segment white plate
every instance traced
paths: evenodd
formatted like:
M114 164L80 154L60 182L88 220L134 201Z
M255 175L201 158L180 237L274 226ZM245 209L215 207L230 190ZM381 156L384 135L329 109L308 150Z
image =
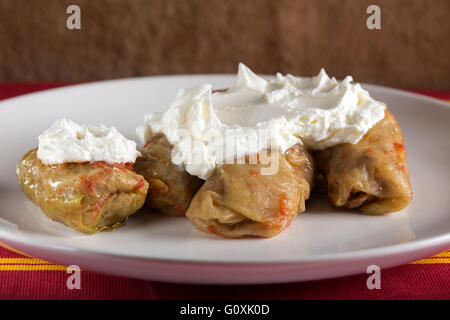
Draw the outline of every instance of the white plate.
M0 145L2 149L0 167L0 240L23 252L64 265L78 265L83 269L137 278L184 283L227 284L249 284L286 282L328 278L366 272L368 266L374 264L382 268L389 267L425 257L450 247L450 109L447 103L402 91L369 85L365 86L375 98L385 102L398 119L406 140L414 199L408 208L401 212L386 216L366 216L330 208L324 199L316 198L307 202L307 212L296 217L290 227L275 238L228 240L204 234L193 228L187 219L169 217L144 211L131 216L126 226L114 231L89 236L81 234L48 219L22 194L15 176L15 164L26 151L36 146L36 137L55 120L64 117L84 123L102 123L115 126L127 136L137 140L133 130L142 122L144 113L166 110L179 88L193 86L205 82L212 83L215 89L229 87L235 78L229 75L198 75L192 76L154 77L111 81L79 85L37 93L0 102Z

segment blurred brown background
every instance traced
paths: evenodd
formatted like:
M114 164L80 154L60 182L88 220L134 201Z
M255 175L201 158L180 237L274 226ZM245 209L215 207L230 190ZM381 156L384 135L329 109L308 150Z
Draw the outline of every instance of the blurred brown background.
M149 75L185 73L235 73L238 61L242 61L259 73L289 72L298 75L315 75L323 66L330 75L342 78L348 74L354 75L354 80L405 88L450 89L450 0L228 0L38 0L0 0L0 82L45 81L85 81ZM66 7L75 3L81 7L81 30L70 31L66 27ZM366 9L371 3L381 6L381 30L368 30L366 26Z

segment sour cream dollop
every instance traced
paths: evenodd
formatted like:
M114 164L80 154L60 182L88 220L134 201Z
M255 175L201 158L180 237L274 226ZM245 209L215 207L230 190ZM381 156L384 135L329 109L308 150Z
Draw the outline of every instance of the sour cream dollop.
M108 163L134 163L136 159L140 154L136 149L136 142L127 139L117 131L115 127L108 128L104 125L80 125L68 119L60 119L53 123L53 125L42 133L38 138L38 146L37 157L46 165L80 162L104 161Z
M165 113L154 113L145 115L143 126L139 127L136 132L143 143L147 141L152 132L163 132L174 147L171 154L172 162L185 168L190 174L205 179L209 177L214 169L230 157L239 157L257 152L266 148L277 149L284 152L296 143L304 143L308 149L317 150L344 143L356 143L379 121L384 118L385 105L375 100L358 84L349 76L341 81L329 77L323 69L314 77L296 77L277 73L274 79L266 80L252 72L248 67L241 63L238 70L237 80L234 86L223 92L213 92L210 84L180 90L175 100ZM228 141L234 141L231 148L234 152L227 152L229 145Z

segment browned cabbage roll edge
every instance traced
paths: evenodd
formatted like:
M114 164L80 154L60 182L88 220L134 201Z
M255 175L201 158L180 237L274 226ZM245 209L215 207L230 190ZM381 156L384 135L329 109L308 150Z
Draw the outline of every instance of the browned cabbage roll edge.
M409 178L409 171L406 161L406 151L401 130L394 116L386 109L384 118L379 122L356 144L345 143L316 153L316 162L319 171L323 173L328 185L328 197L331 204L336 207L344 207L350 209L360 209L364 214L379 215L398 211L409 205L413 195Z
M149 190L146 203L149 207L154 208L170 216L184 216L187 209L195 193L200 187L203 181L197 177L191 175L181 168L171 162L171 151L173 147L168 141L166 137L163 133L155 133L149 139L145 145L141 150L141 156L137 158L134 167L135 171L143 176L149 184Z

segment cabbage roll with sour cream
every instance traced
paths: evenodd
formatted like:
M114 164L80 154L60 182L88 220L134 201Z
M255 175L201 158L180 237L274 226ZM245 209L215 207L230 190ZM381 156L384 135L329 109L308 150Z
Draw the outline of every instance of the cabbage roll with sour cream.
M61 222L81 232L89 234L114 229L124 224L128 216L132 214L142 207L145 202L148 186L144 178L133 171L132 165L118 164L108 164L104 162L69 163L54 165L45 165L37 158L37 149L33 149L27 153L17 165L16 171L19 183L25 195L43 211L50 219Z
M258 154L253 164L250 160L250 156L246 156L244 163L225 164L217 168L195 195L186 213L192 224L201 231L229 238L234 238L246 236L265 237L275 236L288 226L297 213L305 210L305 200L309 198L313 177L313 160L307 151L300 145L296 145L283 154L273 157L270 151ZM263 172L270 166L269 161L278 161L278 169L273 172Z
M113 127L109 128L105 126L80 125L68 119L60 119L38 137L39 144L37 148L30 151L17 163L16 170L18 181L25 195L40 208L51 219L62 222L78 231L89 233L113 229L124 224L127 217L142 207L145 201L148 188L148 184L143 177L134 172L132 165L138 155L135 142L127 139Z
M409 204L413 195L410 184L408 167L406 163L406 151L401 130L394 116L386 109L384 118L368 131L358 143L354 144L345 143L317 152L316 157L317 166L327 180L329 201L333 206L361 210L364 214L379 215L401 210Z

